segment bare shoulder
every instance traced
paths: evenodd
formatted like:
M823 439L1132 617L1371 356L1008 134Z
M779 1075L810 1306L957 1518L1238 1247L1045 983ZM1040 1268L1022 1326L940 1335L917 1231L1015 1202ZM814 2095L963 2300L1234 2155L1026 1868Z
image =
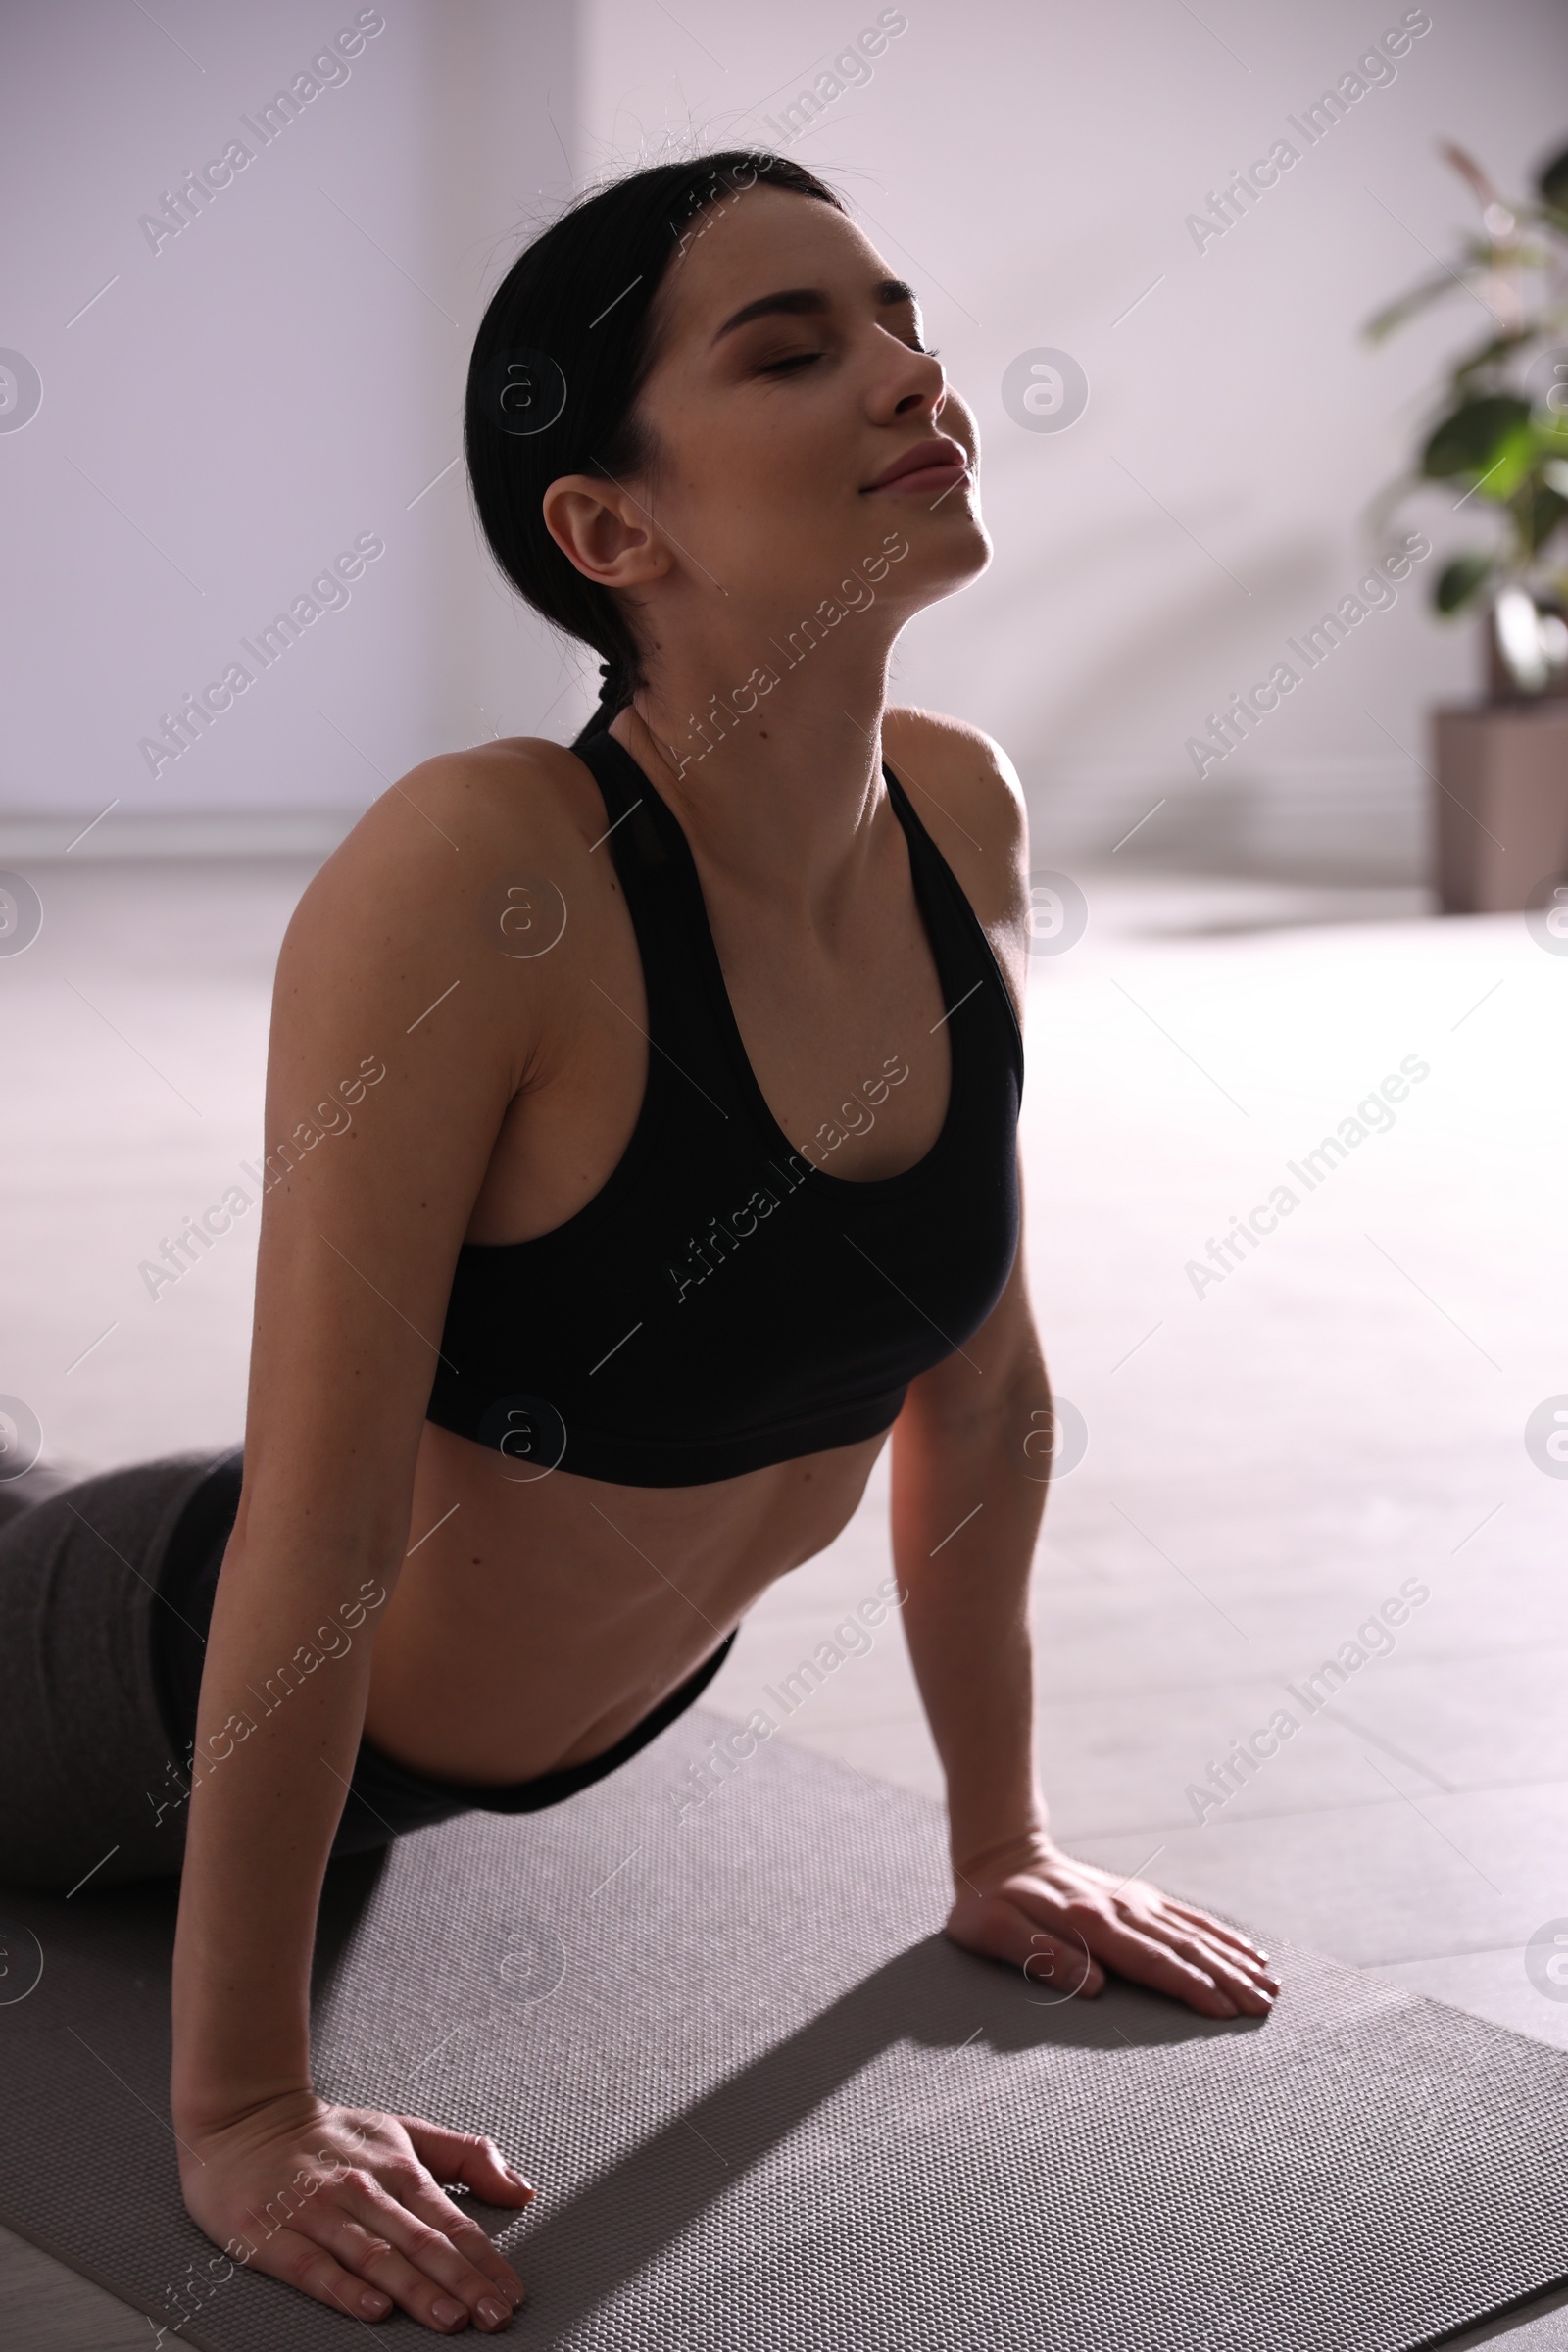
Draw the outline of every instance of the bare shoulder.
M914 797L921 818L960 878L984 920L1006 919L1020 877L1028 828L1024 796L1015 768L1004 750L985 732L960 719L907 706L889 709L883 720L883 750L892 767Z
M273 1004L273 1062L318 1059L336 1023L361 1026L372 1017L422 1038L425 1008L439 1005L469 1062L495 1056L509 1096L521 1083L555 1027L570 967L592 956L605 891L613 884L605 860L589 854L604 828L603 803L588 769L562 746L542 739L514 738L431 758L416 766L374 801L316 873L295 906L280 949ZM548 947L562 935L562 953L520 954L531 926Z
M889 764L909 793L918 815L956 874L1018 996L1025 967L1029 904L1027 808L1021 784L1011 760L996 740L964 720L907 706L889 709L883 719L883 751Z
M544 739L518 737L435 756L417 764L374 800L314 876L296 906L284 939L285 961L312 944L333 939L361 954L386 943L418 959L461 941L471 946L486 934L494 901L514 884L547 883L584 916L605 885L604 862L589 854L605 828L604 804L589 769L564 746Z
M379 878L401 874L427 884L441 872L460 890L474 866L498 853L519 860L569 858L579 840L584 854L603 827L602 804L588 769L566 748L546 739L517 737L436 756L419 763L373 802L318 871L313 886L323 897L361 886L372 873Z

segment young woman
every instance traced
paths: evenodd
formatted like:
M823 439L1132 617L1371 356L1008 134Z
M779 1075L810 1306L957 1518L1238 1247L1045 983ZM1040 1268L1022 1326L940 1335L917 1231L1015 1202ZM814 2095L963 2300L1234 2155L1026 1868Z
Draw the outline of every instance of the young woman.
M538 612L605 657L601 709L570 750L531 737L428 760L374 804L305 892L279 954L267 1094L269 1163L244 1453L143 1464L41 1500L0 1531L0 1588L36 1659L11 1738L0 1875L56 1883L183 1867L175 1960L172 2101L188 2211L229 2252L368 2320L399 2306L437 2331L506 2326L522 2284L439 2182L520 2205L533 2193L487 2139L321 2099L312 2089L307 1981L327 1858L473 1805L525 1811L611 1771L698 1695L757 1596L843 1529L891 1432L892 1538L909 1653L947 1778L957 1942L1091 1996L1111 1969L1220 2018L1268 2009L1266 1957L1209 1916L1067 1857L1052 1842L1033 1762L1028 1593L1051 1405L1019 1249L1017 1143L1027 891L1024 802L1005 755L967 724L885 703L890 655L904 622L985 566L973 420L923 341L916 304L825 186L788 160L735 154L637 173L576 205L520 258L489 306L470 368L466 444L479 515L501 567ZM118 1724L78 1771L71 1726ZM292 2183L290 2218L264 2235L253 2219ZM194 1740L187 1803L166 1769Z

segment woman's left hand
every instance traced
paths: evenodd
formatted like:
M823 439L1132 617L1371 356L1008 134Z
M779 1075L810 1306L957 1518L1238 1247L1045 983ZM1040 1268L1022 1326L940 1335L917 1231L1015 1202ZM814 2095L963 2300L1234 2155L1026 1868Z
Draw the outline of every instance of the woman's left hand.
M959 1888L944 1932L965 1949L1022 1967L1031 1981L1070 1994L1098 1995L1103 1988L1106 1968L1133 1982L1172 1995L1205 2016L1267 2015L1280 1986L1267 1967L1267 1956L1237 1932L1203 1912L1170 1898L1140 1878L1117 1880L1112 1873L1073 1859L1042 1836L1004 1855L956 1874Z

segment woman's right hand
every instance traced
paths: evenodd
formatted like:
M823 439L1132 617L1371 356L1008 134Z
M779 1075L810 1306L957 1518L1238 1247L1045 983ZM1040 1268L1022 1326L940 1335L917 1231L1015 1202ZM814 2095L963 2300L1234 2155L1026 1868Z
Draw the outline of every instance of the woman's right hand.
M471 2323L487 2332L506 2327L524 2294L522 2282L473 2219L448 2198L437 2183L461 2181L490 2204L525 2206L535 2192L502 2158L493 2141L411 2116L335 2105L306 2090L277 2095L224 2122L179 2127L181 2186L188 2213L225 2253L359 2319L383 2319L395 2304L439 2333L455 2333Z

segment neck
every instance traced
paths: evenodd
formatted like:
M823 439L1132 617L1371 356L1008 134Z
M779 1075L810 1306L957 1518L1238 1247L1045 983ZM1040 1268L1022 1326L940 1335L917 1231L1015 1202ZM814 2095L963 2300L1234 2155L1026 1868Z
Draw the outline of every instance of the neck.
M728 667L717 648L693 656L662 648L656 676L613 720L611 731L640 763L677 815L702 868L738 894L814 923L864 868L884 798L881 788L881 735L892 629L850 612L829 633L766 637L767 662Z

